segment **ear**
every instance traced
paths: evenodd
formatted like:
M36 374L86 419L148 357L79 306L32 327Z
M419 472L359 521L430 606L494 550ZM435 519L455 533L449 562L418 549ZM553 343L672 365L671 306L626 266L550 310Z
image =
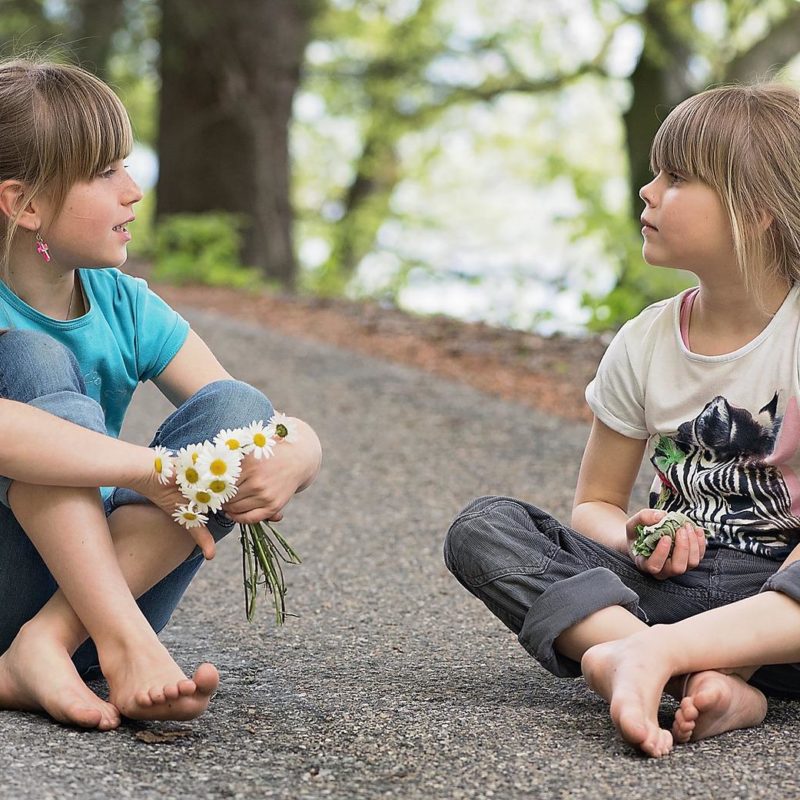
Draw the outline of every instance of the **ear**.
M774 216L765 211L762 211L760 216L759 225L759 232L762 233L766 232L773 223L774 221Z
M0 211L6 218L10 219L16 216L18 226L31 231L36 231L41 227L42 221L40 216L34 205L25 201L25 185L20 181L11 179L0 182Z

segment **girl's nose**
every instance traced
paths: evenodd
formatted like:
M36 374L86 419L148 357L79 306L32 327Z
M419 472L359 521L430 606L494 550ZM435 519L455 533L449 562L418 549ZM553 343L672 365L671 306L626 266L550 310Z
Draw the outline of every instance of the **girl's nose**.
M127 205L131 205L140 201L143 196L142 190L133 178L129 176L129 186L127 187L125 203Z
M647 206L652 207L655 203L655 190L656 178L655 178L639 190L639 196L644 201Z

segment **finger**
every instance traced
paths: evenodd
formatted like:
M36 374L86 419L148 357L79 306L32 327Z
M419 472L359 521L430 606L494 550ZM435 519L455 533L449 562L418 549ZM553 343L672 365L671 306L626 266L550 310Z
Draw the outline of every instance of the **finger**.
M666 536L661 538L653 552L647 560L647 571L656 576L662 571L669 557L671 542L670 538Z
M695 526L695 532L698 542L699 559L702 560L706 552L707 540L704 529Z
M689 534L685 526L680 528L676 531L675 540L670 563L670 571L672 575L683 574L687 569L690 553Z
M687 567L689 569L693 569L699 564L701 559L700 550L700 545L696 533L696 528L693 526L687 526L687 537L689 552Z
M190 529L190 533L197 546L202 550L205 560L210 560L214 558L216 551L216 543L213 537L206 527L203 526Z
M666 515L666 511L655 509L644 509L641 513L644 525L652 525L661 521Z
M260 508L255 510L243 513L237 514L228 513L228 516L235 522L241 524L253 524L264 521L274 521L274 510Z
M245 497L240 499L238 498L223 505L223 509L229 514L243 514L258 509L271 508L270 502L265 503L263 498L255 497Z

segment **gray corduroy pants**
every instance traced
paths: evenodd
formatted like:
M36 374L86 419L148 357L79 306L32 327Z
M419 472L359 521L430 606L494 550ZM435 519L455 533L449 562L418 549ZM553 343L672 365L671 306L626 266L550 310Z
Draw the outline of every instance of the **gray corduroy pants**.
M445 563L458 580L518 636L519 643L550 672L563 678L580 676L580 664L555 651L553 643L563 631L602 608L619 604L648 624L669 624L713 608L740 600L764 590L780 591L800 602L800 561L778 573L779 561L728 548L710 547L698 567L673 579L658 581L639 571L631 559L568 528L543 511L527 503L507 497L481 497L472 502L456 517L447 534L444 546ZM772 696L800 696L800 665L764 665L749 682Z

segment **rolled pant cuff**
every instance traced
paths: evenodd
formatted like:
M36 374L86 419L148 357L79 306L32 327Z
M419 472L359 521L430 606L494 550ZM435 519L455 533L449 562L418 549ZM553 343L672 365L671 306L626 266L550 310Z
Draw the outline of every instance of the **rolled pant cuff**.
M763 585L759 592L772 591L781 592L797 602L800 602L800 561L796 561L784 569L774 573Z
M616 574L605 568L597 567L556 582L547 588L536 600L528 611L518 637L520 645L549 671L559 677L578 677L581 673L580 666L577 662L558 653L554 648L554 642L564 631L598 611L611 606L620 605L636 615L639 598L635 592L623 584Z

